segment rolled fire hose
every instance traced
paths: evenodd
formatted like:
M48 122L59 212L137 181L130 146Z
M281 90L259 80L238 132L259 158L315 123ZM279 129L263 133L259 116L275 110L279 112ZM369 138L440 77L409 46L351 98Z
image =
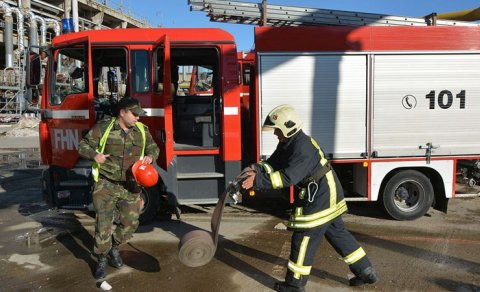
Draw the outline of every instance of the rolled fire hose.
M182 236L178 246L178 252L179 260L185 265L189 267L198 267L207 264L214 257L217 247L220 224L227 197L227 195L233 198L236 203L236 196L240 195L241 187L241 183L246 177L246 171L243 171L234 181L230 183L219 199L212 215L211 222L211 233L203 230L197 230L191 231Z

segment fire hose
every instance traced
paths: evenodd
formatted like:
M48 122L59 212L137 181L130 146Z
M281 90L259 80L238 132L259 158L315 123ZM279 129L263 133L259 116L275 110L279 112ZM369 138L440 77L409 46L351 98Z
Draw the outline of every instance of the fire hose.
M178 248L179 254L178 252L179 260L185 265L191 267L197 267L205 265L214 257L217 247L220 224L228 195L234 202L235 205L241 196L242 189L241 184L246 177L249 170L241 172L227 187L219 199L213 212L211 220L211 233L203 230L194 230L187 233L180 240Z

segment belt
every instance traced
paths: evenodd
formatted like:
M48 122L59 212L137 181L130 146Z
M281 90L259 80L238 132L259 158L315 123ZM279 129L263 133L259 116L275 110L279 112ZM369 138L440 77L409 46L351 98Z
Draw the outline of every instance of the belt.
M327 162L325 165L312 175L305 178L298 184L301 188L303 188L307 187L310 182L319 182L322 177L324 176L332 169L330 163Z

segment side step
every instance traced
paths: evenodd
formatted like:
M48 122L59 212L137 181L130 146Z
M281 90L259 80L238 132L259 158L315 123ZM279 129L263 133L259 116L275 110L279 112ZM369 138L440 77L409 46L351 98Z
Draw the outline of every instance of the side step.
M177 179L202 179L219 178L223 178L224 176L224 174L223 173L213 172L196 172L194 173L178 173L177 175Z
M349 197L345 198L345 201L368 201L370 200L366 197Z
M181 173L177 173L177 186L178 188L177 199L180 204L215 204L218 200L218 193L224 192L225 184L225 178L223 173L215 172L185 172Z

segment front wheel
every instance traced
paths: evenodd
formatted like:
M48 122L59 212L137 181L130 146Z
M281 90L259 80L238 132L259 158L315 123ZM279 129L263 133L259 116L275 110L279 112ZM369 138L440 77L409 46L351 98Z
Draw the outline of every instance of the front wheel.
M160 206L160 195L158 191L155 186L150 188L142 188L141 199L142 200L140 208L140 216L139 218L140 224L145 224L153 220L157 214L159 210Z
M383 204L385 209L392 218L399 220L413 220L423 216L429 209L433 202L434 194L433 187L428 177L416 170L405 170L397 173L391 177L386 185L383 197Z

